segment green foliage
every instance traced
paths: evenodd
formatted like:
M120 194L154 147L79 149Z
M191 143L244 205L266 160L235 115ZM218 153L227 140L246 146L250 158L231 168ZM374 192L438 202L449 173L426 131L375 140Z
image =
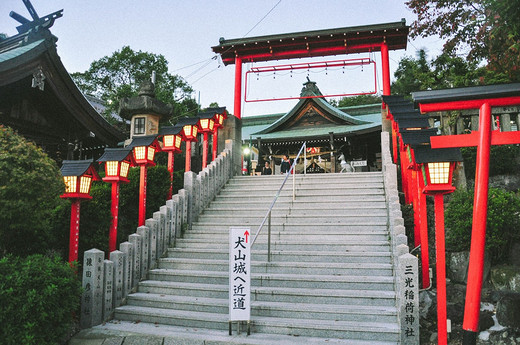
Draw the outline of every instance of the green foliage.
M90 68L82 73L75 73L71 75L78 86L83 92L97 97L106 102L107 106L104 116L111 122L115 122L110 114L118 112L120 98L136 96L139 87L142 82L151 78L152 71L156 72L155 90L157 99L173 105L173 117L176 118L189 113L193 115L199 109L196 100L191 97L192 89L180 76L169 74L168 69L168 63L163 55L133 50L128 46L124 46L121 50L115 52L110 56L106 56L91 63Z
M74 312L78 312L81 293L80 282L71 267L56 256L50 257L39 255L33 255L26 258L7 256L0 259L0 322L1 344L16 345L20 344L31 345L52 345L64 342L71 328Z
M337 107L345 107L363 105L375 104L376 103L381 103L381 97L376 95L368 94L366 95L361 95L346 97L341 98L337 104Z
M470 86L476 85L480 83L483 69L479 69L476 63L469 62L459 57L452 57L446 54L443 54L428 62L426 51L422 49L417 52L417 58L406 57L402 58L394 75L396 78L392 85L392 94L408 95L412 92L418 91Z
M520 155L520 146L514 145L500 145L496 146L491 146L490 155L490 171L489 175L492 176L510 174L518 174L520 170L520 162L518 158ZM461 149L463 157L466 177L469 179L475 179L477 147L465 147Z
M9 253L23 256L36 253L43 253L49 249L60 249L60 235L52 232L52 223L56 213L65 202L58 197L64 192L64 183L56 163L51 159L38 147L17 134L11 129L0 125L0 256Z
M517 20L520 15L520 0L489 0L475 1L447 0L443 1L425 0L410 0L405 3L417 16L417 20L412 24L411 37L438 35L441 39L445 40L444 53L455 57L457 53L462 53L464 60L479 62L485 59L488 64L487 69L506 77L510 81L520 81L520 75L520 33L520 25Z
M504 262L507 257L511 244L516 240L520 238L518 231L520 227L520 197L512 193L499 189L490 188L488 198L488 206L486 238L486 249L489 254L493 264ZM473 212L473 201L474 191L457 190L452 196L445 212L446 236L446 242L447 248L454 251L469 250L471 241L471 235Z

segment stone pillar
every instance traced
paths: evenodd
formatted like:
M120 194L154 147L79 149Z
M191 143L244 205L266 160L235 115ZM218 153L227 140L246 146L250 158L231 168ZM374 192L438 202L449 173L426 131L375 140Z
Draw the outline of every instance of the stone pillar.
M103 308L103 320L104 322L108 321L111 317L114 310L113 302L113 298L114 290L113 292L114 272L114 263L109 260L104 260L104 278L103 285L104 283Z
M160 212L165 214L165 244L166 248L169 248L171 244L172 237L173 219L171 202L170 204L167 200L166 205L160 206Z
M149 229L150 242L149 255L150 268L155 268L157 264L157 260L158 236L158 224L156 220L154 219L147 219L145 222L146 227Z
M133 268L135 259L134 256L134 245L129 242L124 242L120 244L120 251L124 253L125 269L124 275L123 290L123 298L126 298L132 289L133 277Z
M479 116L477 115L472 115L471 118L471 123L470 127L471 131L478 131L479 125Z
M159 212L154 212L153 217L157 222L158 226L158 253L157 251L158 258L162 257L163 254L165 250L165 215L158 211Z
M400 308L401 336L401 344L406 345L419 344L419 314L418 265L418 261L416 257L408 253L399 256L398 262L398 272L400 288L399 290Z
M520 131L520 113L517 113L516 116L516 121L517 131Z
M123 300L124 287L125 275L125 254L118 250L116 250L110 253L110 259L114 264L114 304L113 302L115 308L121 305Z
M241 135L242 125L241 120L230 114L224 123L224 127L219 135L219 143L220 139L225 140L225 147L228 148L228 141L229 139L233 148L229 151L233 154L232 165L232 176L237 175L241 175L241 164L242 160L241 153L242 138Z
M456 134L463 134L464 132L464 119L459 113L459 115L456 120Z
M142 262L140 279L145 279L147 273L149 269L149 265L150 263L149 259L150 253L150 237L149 235L150 231L148 227L144 226L137 227L136 233L141 236L142 241L141 244L142 249L141 254L142 252L141 262Z
M508 114L501 114L500 117L500 130L503 132L508 132L512 130L511 125L511 119L510 114L506 113Z
M132 277L132 290L137 287L138 282L140 281L141 273L142 250L142 237L135 233L130 235L129 236L129 243L133 244L134 250L134 257Z
M169 240L171 246L175 246L175 240L177 236L178 226L179 222L179 218L178 195L177 197L167 201L167 205L172 208L171 209L172 214L171 215L172 219L171 220L171 236Z
M104 259L104 252L97 249L92 249L84 252L83 267L83 272L82 283L83 291L81 303L81 309L80 328L89 328L102 323L103 319L103 301Z
M181 227L182 227L186 224L188 224L188 194L186 190L182 189L178 191L178 193L180 198L181 212Z
M194 212L196 199L194 195L195 191L195 184L196 174L192 172L185 172L184 177L184 189L187 195L187 218L188 228L191 229L192 224L194 216Z

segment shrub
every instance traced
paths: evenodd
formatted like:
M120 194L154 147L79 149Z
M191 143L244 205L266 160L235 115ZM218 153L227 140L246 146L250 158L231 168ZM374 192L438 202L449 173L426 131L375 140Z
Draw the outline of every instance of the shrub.
M520 238L518 230L520 226L520 198L513 193L498 189L491 188L489 191L487 220L486 231L486 249L489 254L492 263L500 263L504 262L509 251L510 246L514 240ZM446 242L448 249L455 251L470 250L473 210L473 198L474 194L473 190L457 190L452 196L446 209L445 220L447 231Z
M7 253L23 256L36 253L43 253L49 249L58 249L59 237L53 233L51 223L55 215L57 208L65 202L58 197L64 192L64 183L56 163L34 144L26 140L11 129L0 125L0 256Z
M0 259L0 306L0 325L1 343L6 345L31 344L43 345L62 343L70 331L74 320L74 312L78 311L81 292L81 285L72 268L57 256L49 257L37 254L23 258L8 256Z
M520 146L516 145L500 145L496 146L492 146L490 152L490 176L509 174L517 174L520 170L520 162L517 157L520 157ZM475 179L476 159L477 147L465 147L461 149L463 157L466 176L469 179Z

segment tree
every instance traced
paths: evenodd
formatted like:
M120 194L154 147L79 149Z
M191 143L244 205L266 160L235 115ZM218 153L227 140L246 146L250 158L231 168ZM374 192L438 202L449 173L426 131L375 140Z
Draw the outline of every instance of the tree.
M479 1L463 0L447 0L443 1L427 0L410 0L405 4L419 17L412 25L411 37L438 35L442 39L446 39L443 52L454 57L456 53L460 53L470 61L479 62L484 60L488 63L487 68L495 73L501 74L511 81L520 81L520 25L518 21L520 14L520 0L483 0Z
M391 88L393 93L406 96L413 92L417 91L461 87L478 85L481 81L486 72L483 68L479 68L475 62L467 61L462 58L449 56L448 54L442 54L433 60L428 61L426 50L422 49L417 52L417 58L406 57L402 58L394 75L396 79L393 83Z
M173 105L173 119L188 114L194 115L198 109L197 103L191 96L193 90L180 76L169 74L168 69L168 63L164 56L140 51L136 52L128 46L124 46L121 50L115 52L110 56L106 56L91 63L90 68L82 73L78 72L71 75L78 86L83 92L99 98L106 102L107 107L104 115L110 123L115 123L111 114L117 113L119 106L119 100L124 97L132 97L137 95L138 88L143 81L151 79L152 71L156 73L155 91L157 99Z
M334 106L341 107L345 107L361 105L365 105L379 103L381 102L381 97L376 95L368 94L366 95L361 95L346 97L341 98L337 103L338 104Z
M44 253L50 249L59 249L60 236L67 236L66 231L62 234L51 232L55 211L64 201L58 197L64 192L65 188L61 174L55 162L33 143L27 141L9 128L0 125L0 252L0 256L10 253L22 256L38 253Z

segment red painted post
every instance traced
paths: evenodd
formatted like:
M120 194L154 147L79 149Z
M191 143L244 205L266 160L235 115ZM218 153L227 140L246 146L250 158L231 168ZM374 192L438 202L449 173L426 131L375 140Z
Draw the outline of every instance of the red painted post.
M242 88L242 61L241 57L236 56L235 59L235 84L234 107L234 115L239 119L241 119L241 104L242 92L241 94Z
M414 214L414 247L417 247L422 244L420 230L420 226L419 203L419 190L413 187L417 185L417 172L414 170L412 170L410 176L409 184L413 210Z
M185 152L186 156L185 163L185 172L187 172L191 171L191 141L186 141L186 148Z
M218 144L218 129L215 129L214 134L213 132L213 136L212 155L212 160L214 160L217 158Z
M405 199L405 204L409 204L412 196L410 192L408 177L409 177L408 171L407 166L408 168L408 157L405 149L403 149L402 144L399 151L401 177L402 189L404 193Z
M475 193L471 242L465 307L463 327L464 333L464 339L463 344L475 344L479 321L481 292L483 277L484 255L488 196L489 167L491 136L491 108L489 103L484 103L480 108L479 139L476 162Z
M139 202L139 209L138 222L138 226L142 226L145 225L146 211L146 191L147 173L147 169L146 165L141 165L140 168L140 179Z
M389 95L391 94L390 85L390 78L389 57L389 53L388 46L386 42L381 43L381 49L382 69L383 91L383 95Z
M437 303L438 340L438 345L447 345L447 322L446 299L446 275L445 252L445 241L444 218L444 201L443 203L444 193L434 193L435 213L435 222L436 254L436 263Z
M174 167L174 154L172 151L168 151L168 161L167 168L170 174L170 186L167 199L170 200L172 197L173 191L173 187Z
M109 253L116 250L117 231L118 221L118 216L119 194L120 187L118 181L112 182L111 199L111 216L112 214L111 224L109 232Z
M202 156L203 154L202 161L202 167L203 169L206 168L207 164L208 146L208 132L204 132L203 135L203 151Z
M417 187L418 199L419 221L421 244L421 252L422 274L422 288L425 289L430 287L429 260L429 242L428 235L427 212L427 205L426 194L421 192L424 188L424 181L422 178L422 173L417 173L416 179Z
M69 264L78 260L78 255L79 233L80 211L80 199L72 199L71 210L70 230L69 243Z

